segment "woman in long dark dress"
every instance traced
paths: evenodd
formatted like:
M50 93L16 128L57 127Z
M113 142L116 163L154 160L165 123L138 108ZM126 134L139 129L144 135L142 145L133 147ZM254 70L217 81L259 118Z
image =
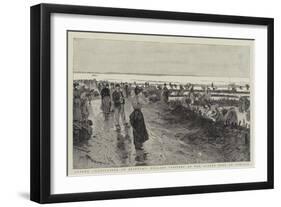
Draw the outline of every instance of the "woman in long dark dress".
M141 110L142 107L145 102L145 101L141 95L141 88L137 87L135 89L135 95L132 100L132 105L134 110L130 115L130 122L133 129L134 143L136 151L137 150L141 150L143 146L143 143L149 139L149 138L146 127L143 114Z

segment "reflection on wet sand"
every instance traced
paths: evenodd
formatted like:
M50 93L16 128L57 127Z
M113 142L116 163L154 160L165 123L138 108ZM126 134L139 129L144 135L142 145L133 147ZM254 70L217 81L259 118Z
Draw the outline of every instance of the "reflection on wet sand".
M116 148L116 152L120 160L122 165L127 166L130 164L131 146L131 139L128 133L128 128L125 128L125 135L121 134L121 131L117 131L117 139Z
M105 121L101 121L102 129L103 131L108 132L114 127L114 126L113 122L112 117L113 119L112 114L107 115L109 114L104 115L106 114L103 115L105 119L103 120Z
M117 134L116 151L117 154L122 166L126 166L137 165L135 166L147 165L146 160L147 162L147 153L144 148L135 150L132 142L132 138L130 136L130 127L125 127L124 130L124 134L121 133L121 130L117 130L116 133Z

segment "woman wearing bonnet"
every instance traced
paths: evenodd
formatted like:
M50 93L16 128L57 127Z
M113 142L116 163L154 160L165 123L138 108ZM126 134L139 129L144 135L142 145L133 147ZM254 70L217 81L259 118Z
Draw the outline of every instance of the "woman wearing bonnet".
M136 86L135 91L134 89L135 95L132 99L132 106L134 110L130 115L130 122L133 129L133 133L135 149L138 150L142 150L143 144L143 143L149 139L149 137L147 131L143 114L141 110L141 109L146 102L145 98L142 95L142 90L140 87Z

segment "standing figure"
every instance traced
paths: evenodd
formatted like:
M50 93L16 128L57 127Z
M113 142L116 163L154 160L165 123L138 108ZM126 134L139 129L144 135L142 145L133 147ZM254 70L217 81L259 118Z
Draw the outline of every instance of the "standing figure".
M99 82L97 87L99 92L101 92L103 84L100 82Z
M190 104L193 105L195 101L195 98L194 89L193 85L191 85L188 95L188 96L190 100Z
M85 96L80 95L82 96L81 99L81 110L82 120L83 122L88 120L89 114L89 102L87 97Z
M113 103L113 99L112 98L113 96L112 95L115 90L115 84L112 82L111 81L109 89L110 91L111 103ZM114 104L111 104L111 108L110 111L113 112L114 112Z
M129 87L127 83L126 83L124 87L125 95L126 98L128 98L129 94Z
M133 129L134 143L136 151L137 150L142 150L143 144L143 143L149 139L149 138L146 127L143 114L141 110L142 107L145 102L144 98L141 95L141 89L138 87L136 87L135 90L135 95L132 100L132 105L134 110L130 115L130 122Z
M184 89L183 85L180 85L178 93L179 96L183 96L184 94Z
M121 117L121 119L124 126L128 126L128 122L127 124L125 114L124 108L125 102L124 96L121 90L120 89L120 85L116 83L115 90L112 94L112 98L114 105L114 116L116 128L118 130L122 129L120 128L120 124L119 121Z
M73 100L73 121L78 121L79 123L82 119L81 109L80 92L78 88L79 83L74 83Z
M90 106L95 97L95 94L98 93L94 90L96 89L91 89L88 95L89 102Z
M166 83L164 83L163 92L162 93L163 101L166 103L168 103L169 97L169 90L166 85Z
M101 108L104 114L105 118L106 119L107 119L110 112L111 106L111 100L110 93L109 84L107 83L103 89L101 91Z

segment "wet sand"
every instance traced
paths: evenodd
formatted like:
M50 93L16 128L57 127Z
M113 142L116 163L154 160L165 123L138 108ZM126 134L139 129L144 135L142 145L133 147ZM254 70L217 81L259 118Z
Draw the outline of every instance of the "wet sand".
M100 107L101 99L92 101L89 119L93 120L93 135L89 141L82 143L74 147L73 152L74 169L82 169L131 166L146 165L152 166L159 165L207 163L243 161L249 161L250 157L250 151L249 140L245 139L245 130L234 128L219 128L222 126L210 125L211 123L200 123L196 120L188 117L180 112L176 112L167 105L160 102L146 104L142 110L150 140L144 143L144 150L136 151L133 144L132 128L121 127L121 131L116 131L113 121L113 112L106 121ZM129 122L128 117L133 110L129 100L126 100L125 109L127 120Z

